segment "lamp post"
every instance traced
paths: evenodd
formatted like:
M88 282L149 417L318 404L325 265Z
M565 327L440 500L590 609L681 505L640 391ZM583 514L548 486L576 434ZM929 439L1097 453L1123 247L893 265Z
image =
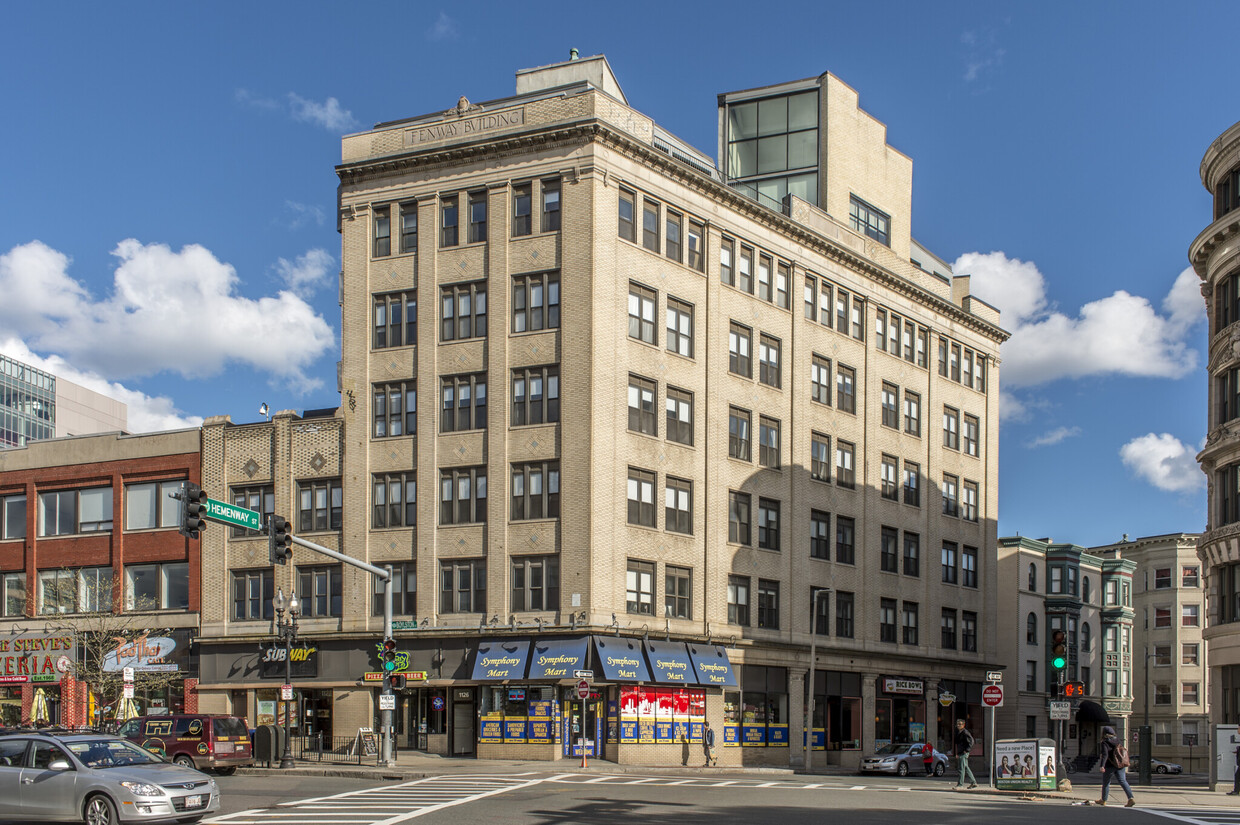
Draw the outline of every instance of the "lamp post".
M824 588L813 591L811 610L811 640L808 678L809 682L808 727L806 734L804 763L807 774L812 770L813 734L813 724L815 708L815 673L817 629L817 619L819 599L826 596L831 592L831 588Z
M274 634L278 642L282 642L284 646L285 676L284 684L291 686L291 647L297 636L297 617L300 605L294 591L286 602L281 588L277 592L274 602L276 617L274 624ZM283 700L285 705L285 737L283 753L280 762L280 769L294 768L295 764L291 749L291 727L292 705L290 700ZM287 609L288 619L283 618Z

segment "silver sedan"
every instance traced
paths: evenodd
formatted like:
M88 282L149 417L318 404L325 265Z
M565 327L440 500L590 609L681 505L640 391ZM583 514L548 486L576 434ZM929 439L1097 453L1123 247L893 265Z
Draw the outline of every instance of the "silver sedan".
M884 746L871 755L861 759L860 770L866 772L890 773L903 776L925 772L923 749L923 743L901 744L892 743ZM935 748L932 760L933 772L935 776L942 776L946 770L948 762L948 756Z
M119 737L99 734L57 734L41 732L20 732L0 736L0 819L85 822L89 825L116 825L121 822L195 822L220 808L219 789L214 779L196 770L176 765Z

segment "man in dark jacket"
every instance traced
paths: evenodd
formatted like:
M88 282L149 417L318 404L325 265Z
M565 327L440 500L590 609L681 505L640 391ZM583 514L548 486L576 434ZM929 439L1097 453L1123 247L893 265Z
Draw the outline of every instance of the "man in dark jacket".
M956 721L956 731L954 741L954 751L957 759L958 777L957 790L963 789L966 775L968 779L968 788L972 789L978 787L975 778L969 766L969 754L974 743L974 736L965 728L965 720L961 719Z
M1103 772L1103 778L1101 792L1101 797L1097 804L1105 805L1108 797L1110 784L1114 779L1118 782L1127 795L1126 807L1131 807L1135 805L1135 800L1126 776L1127 766L1116 765L1115 750L1123 744L1116 735L1115 729L1110 726L1103 726L1099 746L1100 768Z

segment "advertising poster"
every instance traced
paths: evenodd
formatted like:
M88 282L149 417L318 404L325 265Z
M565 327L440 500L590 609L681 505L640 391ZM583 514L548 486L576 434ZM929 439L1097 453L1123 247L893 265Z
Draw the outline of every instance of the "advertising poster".
M504 741L511 743L523 743L527 741L526 728L527 721L525 717L506 717L504 720Z
M728 747L736 747L740 746L740 725L733 723L725 723L723 731L723 746ZM694 728L700 733L701 729L696 722Z
M639 743L646 744L652 744L656 743L655 734L655 724L657 713L658 697L655 691L636 687L638 698L637 706L638 716L638 725Z
M528 742L533 743L550 743L553 741L552 734L553 721L549 718L541 717L539 718L530 718L528 721Z
M742 726L742 747L765 747L767 743L766 740L766 726L762 724L747 724Z
M503 743L503 720L502 716L496 715L483 717L481 724L481 728L479 736L479 741L485 743Z
M1002 740L995 743L995 786L1000 789L1038 789L1040 785L1039 780L1040 766L1038 762L1039 752L1037 740ZM1052 783L1055 777L1051 774Z
M1057 785L1057 766L1055 760L1055 750L1053 745L1040 745L1038 749L1039 779L1039 788L1045 790L1055 790Z
M657 742L662 743L670 743L675 741L673 720L670 718L657 718L655 725L655 737Z
M789 726L786 724L769 724L767 734L768 738L767 747L789 747Z
M638 717L639 689L632 687L622 687L621 691L620 704L620 741L624 743L634 743L638 741Z
M618 741L619 729L619 715L618 704L615 698L609 698L607 704L607 723L606 740L608 744L616 744Z

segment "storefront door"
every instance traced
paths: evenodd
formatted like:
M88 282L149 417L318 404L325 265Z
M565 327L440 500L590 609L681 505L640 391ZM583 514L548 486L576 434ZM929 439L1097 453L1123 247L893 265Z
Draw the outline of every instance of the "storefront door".
M453 689L451 743L451 751L453 756L471 756L475 754L477 737L476 726L477 711L473 689L459 689Z
M594 700L583 701L575 699L567 700L565 748L564 752L566 756L581 756L583 745L587 756L601 757L603 743L598 731L601 713L601 702Z

